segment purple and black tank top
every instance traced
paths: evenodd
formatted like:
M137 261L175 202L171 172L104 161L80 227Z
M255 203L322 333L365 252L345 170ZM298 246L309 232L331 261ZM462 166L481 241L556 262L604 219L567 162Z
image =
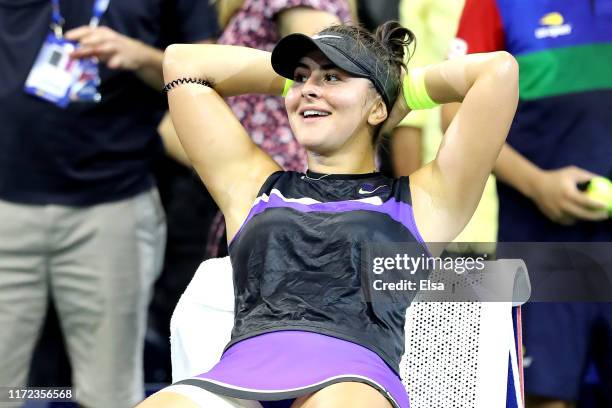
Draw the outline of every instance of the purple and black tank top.
M361 276L361 246L362 242L389 243L423 242L416 227L412 211L409 181L407 177L392 179L377 173L354 175L328 175L315 173L275 172L266 180L246 220L230 244L229 251L234 273L235 307L235 321L231 340L226 349L240 341L265 333L294 330L318 333L353 342L374 351L397 373L404 350L404 326L407 304L397 303L378 304L366 301Z

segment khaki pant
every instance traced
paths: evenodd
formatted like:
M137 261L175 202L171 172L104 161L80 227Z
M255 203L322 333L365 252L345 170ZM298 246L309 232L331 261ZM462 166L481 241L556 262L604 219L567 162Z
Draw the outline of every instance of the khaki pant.
M147 310L153 285L161 268L166 234L165 219L157 191L153 189L130 199L88 207L69 207L53 205L38 206L15 204L0 200L0 384L4 386L24 386L33 352L45 315L49 295L57 310L73 372L74 392L79 403L90 408L131 407L143 398L143 349Z

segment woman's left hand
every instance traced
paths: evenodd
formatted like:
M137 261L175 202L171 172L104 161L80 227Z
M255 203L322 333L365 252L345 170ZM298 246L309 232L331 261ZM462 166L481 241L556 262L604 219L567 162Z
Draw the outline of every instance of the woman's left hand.
M393 130L404 118L411 110L407 105L404 95L403 87L404 86L400 85L400 91L396 100L387 118L383 124L380 133L381 135L385 135L390 134ZM402 68L401 77L401 85L403 82L406 72L404 68Z

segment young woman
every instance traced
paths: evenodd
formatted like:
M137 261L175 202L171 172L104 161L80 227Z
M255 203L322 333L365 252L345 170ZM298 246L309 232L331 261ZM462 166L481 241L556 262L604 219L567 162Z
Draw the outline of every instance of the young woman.
M167 330L169 316L184 289L192 278L194 272L203 259L220 256L227 253L227 245L225 241L225 224L222 216L213 200L193 175L191 164L180 143L169 116L165 115L159 128L167 153L174 159L188 167L175 166L172 161L163 161L158 173L168 226L169 236L164 262L164 268L152 302L152 312L162 334ZM217 43L227 45L236 45L271 51L280 38L295 32L313 34L330 25L349 22L355 0L214 0L221 33ZM250 94L231 97L226 100L254 142L275 160L283 169L302 171L306 170L306 153L292 135L281 95ZM225 335L219 335L222 344L226 344Z
M220 25L224 28L217 44L244 46L269 51L281 38L292 33L313 34L330 25L346 23L353 19L356 11L355 0L215 0ZM226 100L254 142L285 170L305 171L306 166L306 153L293 136L280 95L251 94L232 97ZM217 213L210 230L207 246L207 255L213 257L226 254L225 227L221 213Z
M221 33L217 43L227 45L236 45L270 51L282 37L295 32L313 34L330 25L350 22L355 10L355 0L215 0L214 3ZM209 195L201 189L201 184L193 176L192 172L179 169L181 173L170 180L174 193L180 188L180 194L164 196L170 233L166 256L164 272L168 284L160 288L183 289L192 277L194 271L203 259L227 254L224 219ZM304 171L306 167L306 154L292 134L282 99L279 95L250 94L232 97L227 99L229 105L255 143L259 146L286 170ZM159 128L166 150L174 159L191 168L191 164L182 147L173 127L170 117L166 115ZM173 307L180 293L155 293L158 309L167 310L169 302ZM165 173L161 175L166 179L169 175Z
M517 103L517 62L507 53L472 55L425 69L403 88L403 57L412 33L395 23L386 23L374 36L354 26L333 26L312 37L295 34L282 39L272 53L239 47L175 45L166 50L164 69L172 118L186 153L226 217L236 296L235 321L232 338L220 362L211 371L174 385L152 396L140 407L230 407L235 406L348 407L408 407L408 398L396 371L403 351L403 324L406 305L377 306L364 300L360 277L360 242L445 242L453 240L470 218L508 131ZM379 137L409 112L402 90L421 99L430 98L439 103L464 102L448 131L436 159L408 178L388 179L375 171L374 154ZM305 174L285 171L252 142L221 97L248 93L281 94L287 77L294 80L286 96L285 103L292 130L307 152L309 169Z

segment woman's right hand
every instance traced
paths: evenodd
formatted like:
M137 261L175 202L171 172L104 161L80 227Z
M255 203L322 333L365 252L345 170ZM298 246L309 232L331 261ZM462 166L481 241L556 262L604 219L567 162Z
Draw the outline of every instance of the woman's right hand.
M577 220L600 221L605 220L609 217L606 205L592 199L578 189L578 184L589 180L597 175L575 166L570 166L554 170L541 170L532 181L532 191L529 195L538 207L550 220L563 225L573 225Z

